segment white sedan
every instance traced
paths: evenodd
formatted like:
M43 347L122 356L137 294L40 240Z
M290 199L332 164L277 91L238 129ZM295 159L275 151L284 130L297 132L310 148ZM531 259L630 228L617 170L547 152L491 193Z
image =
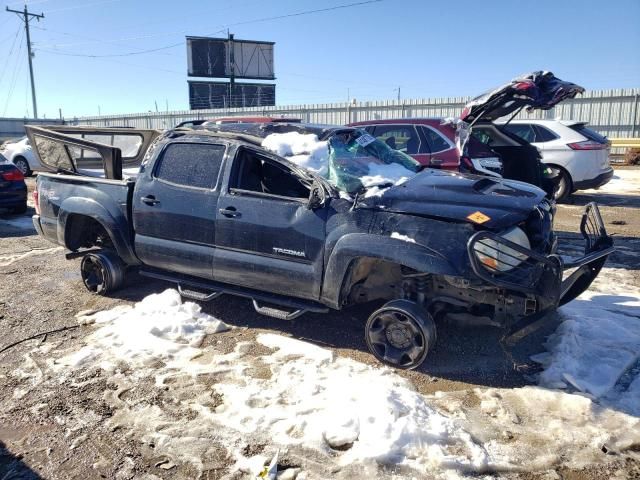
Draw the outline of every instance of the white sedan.
M588 128L584 122L565 120L514 120L500 127L530 143L540 150L543 162L551 168L558 177L557 189L555 195L556 199L561 200L565 198L574 191L597 188L609 182L613 175L613 170L609 162L610 145L607 138Z
M44 171L48 169L42 165L34 154L28 138L26 136L15 142L6 142L0 146L0 161L2 156L8 161L13 163L18 169L22 171L23 175L27 176L31 175L33 171Z

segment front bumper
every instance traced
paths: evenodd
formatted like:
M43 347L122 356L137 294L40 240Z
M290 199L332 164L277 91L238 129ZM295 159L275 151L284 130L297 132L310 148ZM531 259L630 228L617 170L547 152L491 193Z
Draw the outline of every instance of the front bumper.
M486 283L505 290L505 296L513 295L526 299L525 306L529 301L529 307L510 324L507 339L507 343L514 343L540 326L549 312L569 302L587 290L600 271L609 255L614 251L613 240L607 233L596 203L588 203L581 219L580 230L585 242L584 254L581 258L564 259L556 254L543 255L513 243L493 233L481 231L471 237L467 246L470 263L475 274ZM497 252L499 248L504 259L504 248L514 255L507 255L522 262L511 271L503 272L492 270L480 261L476 253L480 247L483 255L487 257L487 249L493 248Z

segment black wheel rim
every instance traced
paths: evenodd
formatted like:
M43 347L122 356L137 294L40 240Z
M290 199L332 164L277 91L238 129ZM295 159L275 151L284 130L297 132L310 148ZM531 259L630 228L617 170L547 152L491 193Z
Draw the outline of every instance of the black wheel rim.
M417 324L414 318L400 311L394 310L383 310L378 313L370 323L367 332L367 337L374 353L383 362L400 367L409 367L421 362L426 348L426 342L422 330Z
M92 292L99 293L104 289L105 277L105 272L103 267L98 260L89 256L84 259L81 266L81 273L85 287Z

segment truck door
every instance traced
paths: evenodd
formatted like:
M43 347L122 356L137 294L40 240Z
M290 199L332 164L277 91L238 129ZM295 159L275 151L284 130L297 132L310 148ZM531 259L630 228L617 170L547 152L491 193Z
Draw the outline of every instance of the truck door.
M142 170L137 180L132 202L136 253L145 265L210 279L212 274L215 239L215 222L218 198L218 179L227 144L180 140L165 144L158 154L151 171Z
M220 195L216 220L216 245L213 278L219 281L302 298L319 299L322 275L327 207L308 209L309 182L278 159L248 147L240 147L227 173L228 185Z

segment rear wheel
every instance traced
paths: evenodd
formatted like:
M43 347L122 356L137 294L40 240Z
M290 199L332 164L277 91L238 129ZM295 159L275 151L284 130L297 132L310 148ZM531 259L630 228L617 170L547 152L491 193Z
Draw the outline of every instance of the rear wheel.
M369 318L366 325L365 336L368 347L375 357L382 362L397 368L410 369L418 367L425 359L430 349L435 345L436 337L436 330L434 321L430 314L419 305L408 300L393 300L374 312Z
M81 276L84 284L87 289L92 292L101 295L105 295L117 289L123 284L124 280L125 266L116 253L108 251L105 252L91 253L84 256L81 263Z
M13 162L16 167L22 172L24 176L30 176L32 172L31 171L28 163L26 159L25 158L20 156L21 157L16 157Z
M564 201L568 197L572 190L572 185L571 180L568 174L565 170L555 167L550 167L556 177L556 181L554 191L554 199L558 202Z

